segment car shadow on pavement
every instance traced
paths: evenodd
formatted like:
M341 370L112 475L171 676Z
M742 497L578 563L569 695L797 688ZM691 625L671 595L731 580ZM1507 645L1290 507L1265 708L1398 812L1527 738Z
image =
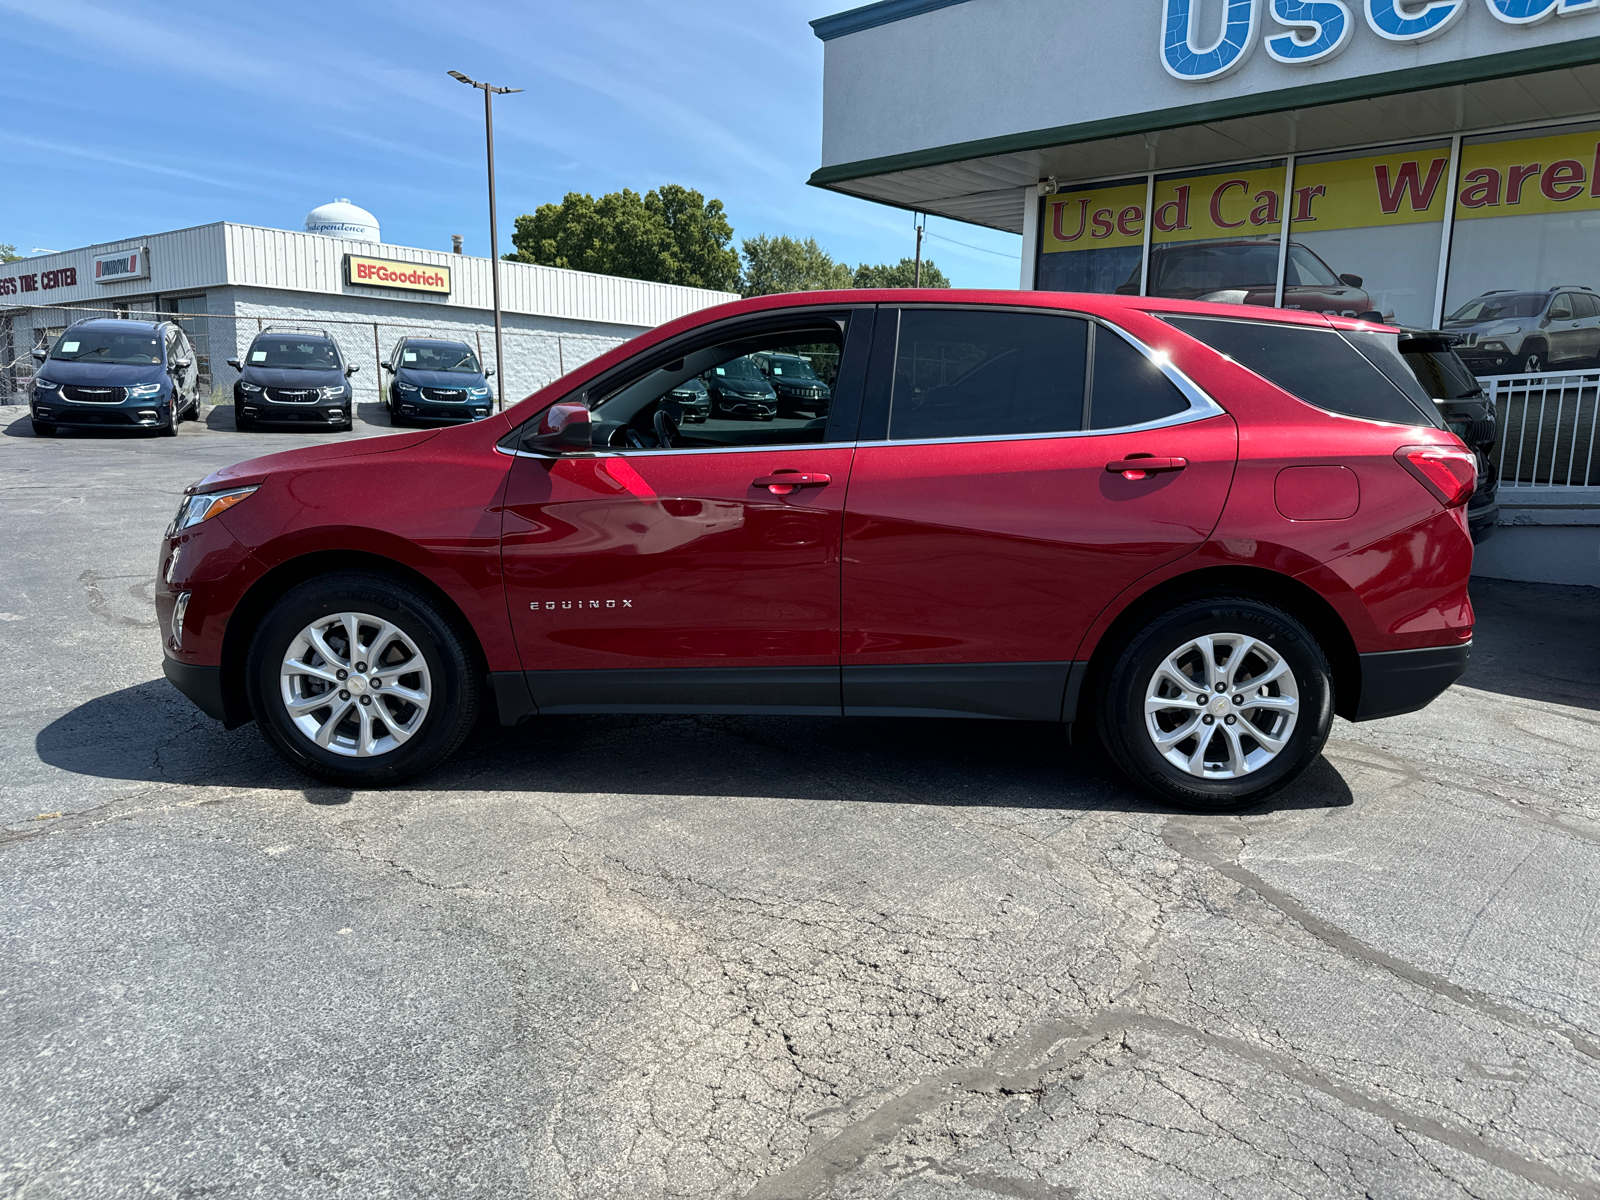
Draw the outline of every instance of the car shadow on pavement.
M1063 727L1050 724L912 719L606 715L544 717L509 730L486 724L443 767L397 790L407 793L545 793L694 796L729 800L763 797L826 801L1072 810L1163 811L1162 806L1130 787L1092 741L1071 745ZM51 722L36 736L35 749L42 762L79 775L194 786L301 791L315 805L349 803L353 793L313 782L282 761L252 725L230 732L201 714L163 678L95 698ZM1344 778L1324 759L1294 785L1254 811L1342 807L1354 801ZM380 793L360 793L364 802L378 801Z
M1530 583L1475 577L1469 586L1477 620L1470 668L1460 682L1462 686L1510 696L1600 711L1600 588Z

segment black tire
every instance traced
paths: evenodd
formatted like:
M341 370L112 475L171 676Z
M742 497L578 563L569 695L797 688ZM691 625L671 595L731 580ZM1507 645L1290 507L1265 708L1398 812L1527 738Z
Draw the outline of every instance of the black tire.
M43 422L35 418L31 418L32 429L35 436L42 437L54 437L57 432L57 424L50 422Z
M1539 374L1546 370L1548 366L1543 348L1539 347L1521 356L1518 362L1518 373L1533 374Z
M180 419L176 398L169 399L167 419L165 425L158 427L157 436L166 437L176 437L178 433L178 427Z
M1251 805L1290 785L1319 756L1327 739L1333 715L1333 687L1326 655L1306 628L1284 611L1257 599L1230 596L1191 600L1154 619L1130 639L1101 680L1097 717L1100 737L1111 757L1135 784L1165 802L1194 810L1223 811ZM1287 726L1288 714L1254 706L1287 699L1287 684L1269 682L1253 694L1247 682L1240 693L1216 693L1214 685L1204 687L1210 714L1200 707L1199 651L1177 657L1193 640L1206 635L1243 635L1263 645L1259 652L1240 643L1214 643L1227 678L1242 667L1248 680L1267 675L1274 657L1287 665L1299 707L1278 752L1251 738L1253 720L1264 737ZM1169 747L1170 753L1199 763L1199 774L1175 764L1157 746L1145 716L1146 697L1155 692L1173 695L1174 711L1155 714L1154 721L1164 734L1175 735L1192 726L1195 734ZM1182 694L1173 683L1158 688L1157 671L1171 657L1196 681L1194 695ZM1247 774L1207 774L1207 768L1233 746L1242 755ZM1234 695L1243 696L1245 705L1233 707ZM1270 756L1250 767L1250 757Z
M273 605L257 628L249 649L246 682L252 712L264 735L290 763L311 776L343 787L368 788L398 784L435 768L459 747L478 719L483 682L465 634L429 598L404 583L377 574L343 573L316 578L292 589ZM320 746L294 723L285 705L280 677L286 653L304 630L319 618L350 611L392 623L419 651L428 671L431 703L408 739L387 752L359 758ZM373 679L380 667L373 663L363 678ZM391 665L401 679L411 674Z
M236 431L246 432L255 430L254 423L236 405L235 408L235 427Z

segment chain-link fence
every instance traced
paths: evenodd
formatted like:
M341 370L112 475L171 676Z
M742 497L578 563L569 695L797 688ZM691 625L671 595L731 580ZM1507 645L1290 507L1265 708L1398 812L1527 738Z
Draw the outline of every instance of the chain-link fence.
M266 329L290 329L326 333L336 343L347 365L360 368L351 380L356 403L383 403L389 380L381 368L401 337L428 337L463 342L475 350L497 392L493 331L467 321L332 318L262 314L218 314L204 311L206 297L185 297L146 309L32 306L0 310L0 404L26 404L36 363L32 351L47 350L71 323L98 316L173 321L183 327L195 349L203 391L211 404L231 404L239 371L228 364L229 359L245 360L251 340ZM506 403L513 403L625 340L619 337L523 329L509 323L504 331Z

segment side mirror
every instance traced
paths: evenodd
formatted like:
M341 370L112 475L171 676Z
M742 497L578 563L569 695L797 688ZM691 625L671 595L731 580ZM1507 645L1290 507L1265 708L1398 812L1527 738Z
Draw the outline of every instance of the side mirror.
M395 369L392 364L386 363L380 364L382 370L394 373Z
M557 455L577 449L588 449L592 446L591 417L589 410L584 404L576 402L564 402L553 405L540 416L535 427L522 437L522 448L535 453Z
M230 358L226 360L228 365L236 370L242 370L241 360L237 358Z
M346 368L345 373L346 377L352 376L360 370L359 365L351 365Z
M34 349L31 353L34 360L43 363L47 358L47 351L38 349Z
M1342 283L1354 288L1359 288L1363 287L1364 281L1363 277L1358 275L1345 273L1338 276Z
M171 365L175 368L182 370L188 369L192 364L192 360L188 358L181 358L172 360Z

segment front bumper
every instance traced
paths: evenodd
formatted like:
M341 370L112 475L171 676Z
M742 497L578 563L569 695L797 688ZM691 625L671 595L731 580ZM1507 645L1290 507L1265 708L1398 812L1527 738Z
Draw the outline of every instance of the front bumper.
M349 403L294 405L278 404L257 399L236 400L237 411L256 424L275 424L297 426L338 426L350 419L352 407Z
M1352 720L1357 722L1378 719L1416 711L1426 706L1458 680L1466 671L1470 662L1471 645L1470 641L1458 645L1363 654L1359 655L1361 678L1360 700Z
M412 420L459 424L485 419L494 412L491 400L443 403L409 398L400 395L393 401L395 411L406 418Z
M113 404L99 404L67 401L59 398L41 399L35 395L30 413L35 420L60 427L97 428L137 428L150 429L165 428L171 419L168 395L124 401Z
M168 655L162 660L165 677L208 716L227 725L229 721L228 707L225 703L222 670L221 666L201 666L181 662Z
M761 418L776 417L778 409L776 401L754 400L740 399L736 400L724 398L718 401L715 407L719 411L733 415Z

